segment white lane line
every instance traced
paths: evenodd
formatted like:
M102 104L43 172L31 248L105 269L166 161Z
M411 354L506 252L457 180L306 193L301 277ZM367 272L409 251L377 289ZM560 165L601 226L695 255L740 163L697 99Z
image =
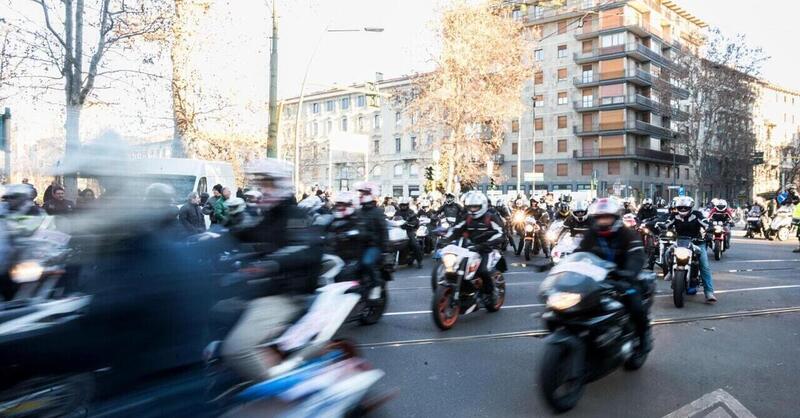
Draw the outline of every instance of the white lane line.
M800 262L800 259L786 259L778 260L774 259L762 260L730 260L730 259L725 262L732 263L759 263L782 262Z
M800 288L800 285L780 285L776 286L757 287L720 290L715 291L716 294L743 292L783 289ZM431 310L423 310L421 311L412 311L390 312L382 314L385 316L403 316L425 314L430 314ZM543 304L522 304L520 305L511 305L503 306L502 310L511 309L516 309L538 307L546 306ZM654 297L660 298L667 297L672 297L671 293L666 294L658 294Z
M399 280L410 279L429 278L432 276L429 274L427 275L410 276L402 277L395 277L394 279L395 281ZM513 275L530 274L534 274L538 272L528 271L510 271L512 272L507 272L503 273L504 276Z
M718 417L732 417L723 409L727 409L733 413L733 418L757 418L749 410L730 394L721 388L711 392L671 413L664 416L663 418L673 418ZM721 403L725 408L720 407Z

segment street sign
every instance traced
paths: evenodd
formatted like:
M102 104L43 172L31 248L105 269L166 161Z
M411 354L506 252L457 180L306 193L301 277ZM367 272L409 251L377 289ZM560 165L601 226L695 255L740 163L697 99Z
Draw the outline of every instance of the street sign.
M678 191L678 195L681 196L685 196L685 191L684 187L680 186L682 187L679 187Z
M543 181L544 177L543 173L542 173L527 172L523 174L523 180L526 182L539 181Z

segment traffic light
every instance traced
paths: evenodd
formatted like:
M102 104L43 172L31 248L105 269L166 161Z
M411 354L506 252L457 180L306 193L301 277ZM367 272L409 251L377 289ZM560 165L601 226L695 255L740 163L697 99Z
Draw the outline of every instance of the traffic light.
M427 166L426 169L425 176L427 180L432 181L434 180L434 171L432 166Z
M493 177L490 177L490 188L491 190L495 190L496 189L496 185L495 181Z
M754 152L752 156L752 162L754 165L763 164L764 162L764 152Z

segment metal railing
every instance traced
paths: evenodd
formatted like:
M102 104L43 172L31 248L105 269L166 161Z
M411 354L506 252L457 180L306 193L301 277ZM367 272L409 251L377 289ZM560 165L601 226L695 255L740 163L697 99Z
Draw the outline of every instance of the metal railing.
M617 147L613 148L595 148L576 150L573 151L573 158L580 159L585 159L630 158L636 158L650 161L666 163L672 163L673 161L677 164L685 165L689 163L689 157L684 155L676 154L669 152L645 148L634 148Z

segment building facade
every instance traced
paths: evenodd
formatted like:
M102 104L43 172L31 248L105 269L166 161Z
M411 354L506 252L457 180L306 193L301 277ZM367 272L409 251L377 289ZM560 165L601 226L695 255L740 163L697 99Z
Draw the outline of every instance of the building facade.
M761 153L763 163L754 164L752 172L751 195L751 199L757 196L770 197L784 187L786 183L790 181L788 173L792 168L793 164L787 152L787 147L800 147L800 92L784 88L762 80L757 82L758 97L754 111L753 118L756 140L754 148L757 153Z

